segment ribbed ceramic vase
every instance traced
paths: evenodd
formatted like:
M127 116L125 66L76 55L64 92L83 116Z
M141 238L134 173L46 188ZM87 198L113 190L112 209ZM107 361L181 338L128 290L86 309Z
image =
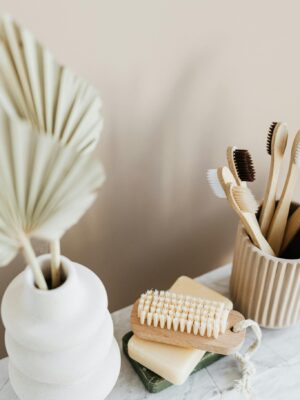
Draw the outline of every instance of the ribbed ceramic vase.
M58 289L43 291L35 287L31 269L28 267L11 282L3 297L1 313L6 330L5 337L6 347L9 357L9 375L11 384L20 400L102 400L109 394L116 382L120 368L120 352L113 335L113 327L112 320L107 308L107 295L101 280L89 269L62 256L61 258L65 281ZM50 255L39 256L39 262L44 271L45 275L49 274Z
M233 264L230 286L231 296L236 308L247 318L253 319L258 322L261 326L269 328L279 328L288 327L295 324L300 321L300 258L279 258L265 254L252 243L242 226L239 224L235 246ZM300 254L300 250L299 243L296 241L290 249L290 253Z

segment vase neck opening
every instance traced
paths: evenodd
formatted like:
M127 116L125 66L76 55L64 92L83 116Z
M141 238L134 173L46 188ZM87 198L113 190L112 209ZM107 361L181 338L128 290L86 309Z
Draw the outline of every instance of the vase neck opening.
M55 290L60 288L63 287L66 282L68 278L68 270L66 271L63 267L62 263L60 263L59 271L60 277L60 283L58 286L54 287L53 286L51 272L51 264L49 259L49 262L42 266L41 265L42 272L45 278L47 284L48 290ZM35 289L40 290L35 281L33 282Z
M69 260L64 257L61 257L60 270L60 285L53 288L51 274L51 259L50 255L45 255L38 257L39 264L46 281L49 290L46 291L39 289L34 279L34 276L30 267L27 267L26 272L26 279L28 283L35 291L42 292L56 292L65 289L65 287L69 285L72 278L74 274L74 270L72 264Z

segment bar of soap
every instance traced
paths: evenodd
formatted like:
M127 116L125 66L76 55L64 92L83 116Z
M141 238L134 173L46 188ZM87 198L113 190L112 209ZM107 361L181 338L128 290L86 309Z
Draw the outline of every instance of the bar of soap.
M128 344L128 353L131 358L175 385L183 384L187 379L195 367L200 362L206 351L195 349L187 349L143 340L133 335ZM225 302L232 308L232 302L228 299L215 291L204 286L187 277L181 276L169 290L179 293L187 294Z
M128 343L134 332L129 332L123 336L122 340L123 344L123 350L130 363L134 369L144 385L147 390L151 393L158 393L173 385L170 382L160 376L134 360L129 357L128 350ZM221 355L207 352L193 370L191 374L196 373L202 369L207 367L218 360L225 356Z
M178 385L183 384L204 355L206 351L181 348L170 345L163 344L142 340L134 335L130 340L128 344L128 348L129 356L133 359L173 384Z
M227 298L221 294L212 289L211 289L204 285L190 278L185 276L180 276L173 285L170 290L175 292L175 293L201 297L211 300L224 302L228 305L230 309L233 309L233 303Z

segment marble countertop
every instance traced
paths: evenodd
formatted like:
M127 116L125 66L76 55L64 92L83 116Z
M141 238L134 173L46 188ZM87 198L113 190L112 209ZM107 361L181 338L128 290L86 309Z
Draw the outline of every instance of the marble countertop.
M281 330L263 330L263 341L260 348L253 358L258 373L253 379L253 399L269 400L300 400L300 324L292 328ZM157 394L148 393L122 352L122 363L121 372L117 383L107 400L142 400L146 399L161 400L228 400L243 399L241 395L232 389L233 381L240 378L240 373L234 359L230 356L225 357L190 377L185 384L178 386L173 386ZM228 295L228 288L230 272L230 266L226 265L196 279L223 294ZM113 313L113 317L116 337L120 346L123 335L130 330L129 317L131 306ZM0 361L0 400L18 400L9 383L6 358ZM249 343L252 334L248 334L245 346Z

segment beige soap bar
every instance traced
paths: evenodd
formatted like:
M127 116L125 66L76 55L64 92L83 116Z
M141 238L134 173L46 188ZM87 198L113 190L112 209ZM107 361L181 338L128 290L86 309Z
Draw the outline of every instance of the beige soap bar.
M209 300L220 301L226 303L233 310L233 303L229 299L217 292L190 278L185 276L180 276L176 281L170 290L175 292L179 294L187 294L192 296L196 296L205 298Z
M170 345L152 342L141 339L134 335L130 340L128 344L128 350L130 357L173 384L179 385L184 383L191 373L196 365L200 362L205 353L205 351L194 349L188 349L177 347Z
M133 335L128 344L128 350L130 357L141 364L170 382L179 385L184 383L195 367L201 360L205 353L204 351L195 349L187 349L164 344L157 343L143 340ZM212 300L216 300L226 302L232 309L232 302L227 298L203 285L196 282L188 277L181 276L169 290L179 293L202 297Z

